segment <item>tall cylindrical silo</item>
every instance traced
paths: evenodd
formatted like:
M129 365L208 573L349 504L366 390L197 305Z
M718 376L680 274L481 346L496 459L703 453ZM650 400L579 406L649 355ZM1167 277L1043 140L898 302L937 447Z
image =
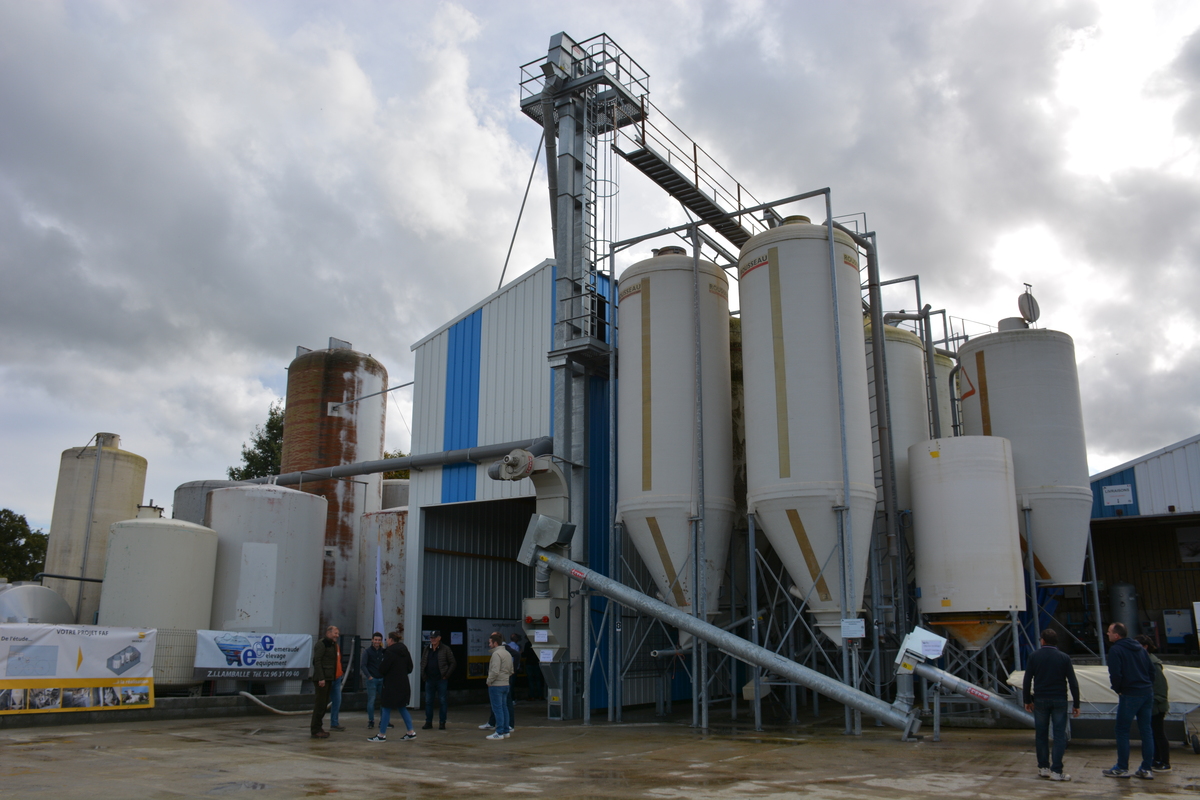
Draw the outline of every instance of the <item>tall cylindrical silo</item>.
M208 494L215 489L226 488L233 486L243 485L244 482L238 481L216 479L192 481L182 484L175 489L172 510L172 518L192 523L198 525L204 525Z
M1072 338L1065 333L1041 329L1020 329L988 334L969 341L958 349L959 379L963 429L966 435L1002 436L1012 443L1017 507L1030 509L1035 569L1040 580L1070 583L1081 581L1088 537L1092 503L1076 361ZM1021 529L1025 535L1024 513L1020 513Z
M351 350L348 344L331 338L329 349L301 353L289 367L281 461L282 473L381 459L384 449L384 425L386 406L387 372L372 356ZM328 502L328 517L325 533L325 560L321 592L321 626L336 624L346 630L358 630L357 618L359 597L359 524L361 515L381 509L381 475L373 474L338 480L305 481L296 488L325 498Z
M924 345L920 338L910 331L885 324L885 350L892 447L898 510L912 509L912 501L908 461L908 449L911 445L928 440L930 436ZM875 384L872 352L873 338L869 320L865 327L868 379L870 387L870 410L873 428L877 428L875 397ZM874 452L876 460L880 455L877 443Z
M697 372L693 258L674 246L627 268L619 280L621 339L618 391L618 512L666 602L690 613L693 609L695 580L692 573L692 520L700 512L696 425ZM703 413L704 561L707 612L715 614L734 517L728 279L719 266L700 260L698 275L701 375L699 387Z
M358 634L368 640L374 632L388 633L404 620L407 523L408 513L407 508L394 508L363 515L360 554L361 595L358 614L359 624ZM382 616L382 628L376 628L374 618L376 590L377 584Z
M120 436L110 433L97 433L97 447L70 448L62 453L44 569L46 573L102 579L106 562L109 528L115 522L135 517L143 496L147 467L146 458L120 449ZM99 607L102 583L46 579L44 584L62 596L73 609L77 623L93 624Z
M306 634L319 632L325 527L328 502L321 496L273 485L255 485L213 490L209 496L208 520L218 536L217 558L209 628L215 630Z
M849 510L847 562L853 571L845 614L857 617L866 580L871 531L877 495L873 475L871 427L868 398L857 251L852 240L839 230L834 239L845 422L846 462L842 457L835 319L827 229L801 217L752 237L741 250L739 264L745 386L748 471L748 503L823 632L840 644L842 574L838 546L838 511L844 504ZM849 474L848 499L843 492L843 462Z
M138 518L114 523L111 528L98 623L104 626L158 628L159 644L155 653L154 678L156 686L188 686L200 682L193 679L196 630L208 628L211 616L218 538L214 530L178 519Z
M950 375L955 365L954 359L943 351L937 350L934 356L935 373L940 425L942 438L957 435L953 428L954 419L951 404L951 396Z
M1010 442L1002 437L962 436L931 440L911 445L908 451L912 483L913 515L916 543L916 578L919 591L918 608L933 624L943 626L968 650L981 649L1010 621L1010 612L1026 608L1016 508L1012 501L1015 490Z

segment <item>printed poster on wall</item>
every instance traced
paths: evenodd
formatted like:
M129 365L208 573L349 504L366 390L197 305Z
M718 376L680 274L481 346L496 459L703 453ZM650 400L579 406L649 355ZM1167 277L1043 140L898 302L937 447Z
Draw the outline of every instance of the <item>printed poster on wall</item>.
M492 650L488 646L489 635L493 632L499 632L507 643L511 634L519 634L524 641L523 629L520 620L474 619L467 619L468 678L486 679ZM521 664L517 663L517 668L519 673Z
M259 633L198 630L193 678L205 680L223 678L245 679L262 681L306 679L311 675L313 639L309 634Z
M4 669L0 676L0 714L36 713L147 708L154 706L153 666L155 654L156 631L152 629L118 628L90 626L55 626L35 624L0 624L0 661Z

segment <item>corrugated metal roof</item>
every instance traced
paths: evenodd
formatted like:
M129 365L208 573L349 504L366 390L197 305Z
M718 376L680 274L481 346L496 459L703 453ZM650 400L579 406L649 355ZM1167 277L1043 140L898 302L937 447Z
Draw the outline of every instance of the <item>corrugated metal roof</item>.
M1097 474L1090 479L1094 497L1092 518L1165 515L1200 512L1200 434L1158 450L1142 457ZM1104 506L1103 501L1103 487L1130 485L1132 502L1116 506Z

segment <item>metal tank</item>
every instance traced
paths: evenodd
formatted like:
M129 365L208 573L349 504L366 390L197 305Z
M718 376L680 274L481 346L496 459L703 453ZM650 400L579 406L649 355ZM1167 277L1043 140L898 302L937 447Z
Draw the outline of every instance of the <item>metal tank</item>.
M0 623L27 623L57 625L73 624L75 620L74 613L66 600L49 588L31 583L0 584Z
M303 351L289 365L281 461L282 473L382 459L384 449L387 373L383 366L369 355L353 351L349 343L330 338L329 350ZM305 481L296 488L323 497L328 501L324 545L325 562L321 584L321 627L334 623L347 630L358 630L359 575L358 526L362 514L381 510L381 475L374 474L339 480Z
M103 579L109 528L114 522L135 517L144 492L147 464L144 457L120 449L120 436L112 433L97 433L98 446L66 449L62 454L49 535L44 572L54 574ZM61 595L69 604L78 623L93 624L99 607L102 584L46 578L44 585Z
M741 250L739 265L746 403L746 442L748 461L748 504L825 635L840 644L841 592L842 578L838 550L839 506L849 507L851 549L847 552L853 583L848 586L848 617L857 616L865 584L876 493L873 474L872 445L857 251L851 238L837 230L834 241L840 332L849 497L844 497L837 362L827 229L800 217L751 238Z
M1012 441L1017 509L1029 508L1036 571L1039 580L1073 584L1081 581L1088 538L1092 503L1077 370L1072 339L1067 334L1051 330L1022 328L984 335L959 347L959 384L963 429L965 435L1001 436ZM1021 512L1021 532L1026 536L1024 516Z
M328 565L322 558L328 501L321 496L277 486L257 485L213 490L209 496L207 517L219 540L209 628L215 630L310 634L320 629L320 604L323 570Z
M205 525L205 513L208 495L212 490L234 486L243 485L244 481L218 480L193 481L182 484L176 488L173 499L172 518L200 525Z
M395 629L404 617L407 523L409 511L405 508L394 508L363 515L360 554L360 584L362 588L358 613L359 625L358 634L368 640L374 632L386 633ZM377 578L382 618L382 628L375 628L374 619Z
M695 584L692 559L693 521L699 510L697 443L695 409L697 385L693 258L680 247L668 247L624 270L619 282L621 341L618 382L618 513L654 579L665 602L692 614ZM699 261L700 387L703 411L704 560L707 613L716 613L734 517L728 278L717 265Z
M895 480L898 506L899 510L912 509L912 504L908 460L908 447L930 439L930 428L925 371L925 352L923 343L919 337L910 331L885 324L885 352ZM870 411L873 430L877 427L875 399L875 386L872 351L873 341L871 327L868 320L864 326L866 341L866 364L870 389ZM879 459L879 449L877 441L874 445L874 458Z
M1010 442L1002 437L962 436L937 439L911 445L907 450L911 474L916 554L916 581L919 593L918 609L932 624L942 626L968 650L979 650L1011 621L1011 612L1026 607L1016 508L1012 501L1015 490Z
M1126 627L1127 635L1131 637L1137 636L1140 632L1140 618L1138 610L1138 594L1135 586L1127 582L1117 582L1110 587L1110 604L1111 622L1120 622Z
M384 479L382 483L382 509L394 509L408 506L410 483L410 479Z

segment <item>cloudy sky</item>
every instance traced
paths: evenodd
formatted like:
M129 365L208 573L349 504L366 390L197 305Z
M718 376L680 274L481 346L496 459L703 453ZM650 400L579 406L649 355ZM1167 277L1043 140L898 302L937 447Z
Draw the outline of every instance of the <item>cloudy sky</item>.
M987 324L1016 313L1015 298L1031 282L1043 310L1042 324L1075 337L1093 473L1200 431L1200 3L1184 2L684 2L222 2L0 1L0 503L48 528L60 453L108 430L150 461L145 499L168 505L175 485L221 476L283 388L296 345L319 348L333 335L380 359L395 385L412 379L411 344L495 289L541 131L518 110L518 66L544 55L550 35L562 30L581 40L605 31L651 74L651 100L762 200L830 185L838 215L861 211L878 235L885 277L920 274L923 299L961 319ZM682 220L678 208L632 168L622 171L619 235L631 236ZM539 171L514 251L510 278L552 255L543 173ZM388 405L388 447L409 449L410 394L400 389Z

